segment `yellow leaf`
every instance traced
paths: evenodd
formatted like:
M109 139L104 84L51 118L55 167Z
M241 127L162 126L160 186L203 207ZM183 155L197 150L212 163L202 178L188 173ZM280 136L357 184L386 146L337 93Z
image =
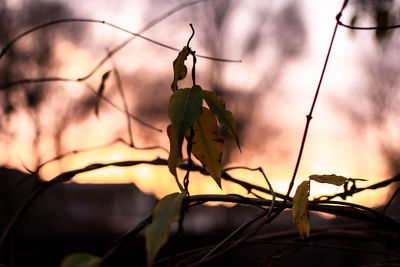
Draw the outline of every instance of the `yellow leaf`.
M176 168L178 167L182 160L182 155L181 148L179 145L177 138L175 127L172 124L167 127L167 132L170 142L170 151L168 159L168 163L169 171L176 177L177 177Z
M207 108L203 107L202 112L199 119L195 122L193 126L194 132L192 143L192 152L195 156L202 164L205 169L216 182L221 189L221 163L223 151L223 138L219 135L218 131L217 120L214 114Z
M346 182L350 182L348 181L354 182L358 180L361 181L366 181L365 179L355 178L347 178L342 176L338 176L334 174L330 174L332 175L310 175L309 177L310 179L320 183L327 183L339 186L343 185Z
M189 49L185 46L178 55L178 56L173 62L174 78L172 83L171 86L172 91L176 91L178 88L178 84L177 86L178 81L183 79L186 77L187 73L187 68L184 64L184 62L189 54Z
M293 220L299 232L301 239L305 239L309 238L310 232L310 225L308 208L309 202L308 198L309 194L310 186L310 181L304 181L297 187L293 201L292 214Z

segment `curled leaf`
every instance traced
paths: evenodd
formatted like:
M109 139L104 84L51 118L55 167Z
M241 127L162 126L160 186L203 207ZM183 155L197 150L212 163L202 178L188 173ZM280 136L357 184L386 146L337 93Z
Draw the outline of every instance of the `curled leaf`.
M223 98L213 93L214 92L203 90L204 98L212 113L214 113L217 117L219 122L226 128L228 132L234 139L240 151L240 147L238 135L235 123L234 124L233 116L231 112L225 109L225 102Z
M148 266L152 265L158 253L161 248L167 241L169 236L170 228L172 223L179 220L181 215L181 210L182 202L187 192L185 191L181 193L174 193L166 196L160 200L156 206L153 211L152 222L145 230L145 240L146 244L147 260Z
M107 71L107 72L103 74L101 82L99 88L98 88L96 96L95 111L96 116L98 117L99 113L99 107L100 101L103 96L104 91L105 87L105 83L107 79L108 79L111 72L112 71Z
M314 174L309 176L310 179L320 183L325 183L332 184L338 186L340 186L349 181L354 182L359 180L360 181L366 181L365 179L355 178L347 178L342 176L338 176L334 174L328 175L318 175Z
M221 189L221 169L222 171L221 163L223 152L223 138L219 135L218 131L217 120L215 116L211 111L204 107L203 106L202 112L198 120L193 124L194 134L192 144L192 152L198 160L199 160L210 175L216 182Z
M309 202L308 198L310 189L310 181L304 181L297 187L293 201L292 214L293 220L299 232L301 239L305 239L309 238L310 232L310 225L308 208Z
M178 84L177 86L178 81L183 79L186 77L187 73L187 68L184 63L184 62L189 54L189 50L186 45L179 53L177 57L173 62L174 77L173 81L171 85L171 88L173 92L177 90L178 90Z

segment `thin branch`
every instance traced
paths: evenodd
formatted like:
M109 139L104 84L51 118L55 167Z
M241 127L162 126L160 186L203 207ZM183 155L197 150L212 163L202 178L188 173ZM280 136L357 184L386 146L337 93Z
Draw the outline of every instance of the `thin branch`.
M192 142L194 134L194 130L192 125L190 128L190 133L189 137L187 141L187 152L188 160L187 167L187 171L186 173L183 181L184 185L184 190L186 190L188 195L189 195L189 191L188 189L189 183L189 179L190 171L192 170L193 162L191 157L192 149ZM179 181L177 179L178 185L180 185Z
M392 203L393 201L399 193L400 192L400 188L398 188L393 194L389 201L387 203L384 207L381 212L384 213L386 212L389 207Z
M5 87L0 87L0 89L6 89L6 88L22 84L31 83L36 83L57 82L70 82L81 83L85 80L78 78L80 79L74 79L55 77L51 77L53 78L46 78L28 79L24 79L13 82L10 83L5 85ZM144 126L159 132L162 132L162 130L155 127L136 116L130 113L126 110L119 107L114 103L103 95L100 97L106 102L121 112L127 113L133 119ZM91 87L88 83L84 83L85 87L89 90L94 94L97 95L97 94L96 90Z
M329 249L333 249L343 251L350 251L365 254L373 254L382 255L400 258L400 254L389 253L385 251L380 251L362 248L357 248L353 247L336 245L330 244L323 244L315 242L283 241L265 241L259 242L250 240L245 243L250 244L273 244L294 245L299 245L302 247L312 247Z
M326 226L314 227L310 235L311 235L313 240L317 239L334 238L340 239L356 237L361 240L376 240L372 238L378 235L364 234L371 229L371 225L356 223L358 224L352 224L344 224L336 225L333 229L331 225ZM255 236L244 242L243 245L253 245L257 244L285 242L284 239L298 238L298 231L294 229L292 230L287 230L269 233ZM186 259L189 255L193 259L205 253L205 251L210 250L213 246L205 246L205 247L188 250L167 258L160 259L155 263L160 264L166 262L173 257L174 259L181 258ZM374 251L375 254L379 254L398 257L400 255L383 252ZM398 236L389 235L388 238L393 240L397 240ZM301 242L302 245L309 243L319 245L318 243L305 242ZM235 241L231 241L227 244L231 244ZM346 246L342 248L346 251ZM296 241L286 241L289 242L298 242ZM188 263L185 259L186 266ZM355 236L355 232L359 232ZM337 247L335 248L339 249L341 248Z
M274 190L273 189L272 185L266 175L262 168L262 167L255 168L251 168L244 166L236 166L238 167L233 167L225 168L224 171L226 171L238 169L243 169L253 171L259 171L263 176L269 188L269 191L272 196L272 205L271 205L268 213L267 216L269 216L272 212L276 198L276 194ZM256 194L255 195L258 197Z
M17 221L23 213L27 210L29 206L33 204L35 199L39 196L46 190L49 188L48 184L44 184L42 183L35 187L34 187L26 199L21 203L19 207L13 215L13 216L7 224L3 232L0 237L0 246L1 248L3 244L8 235L13 228Z
M127 110L125 108L121 108L113 102L103 95L101 95L102 100L106 102L117 110L128 115L128 113L130 117L142 125L146 127L161 133L162 131L163 130L159 129L144 121L138 117L132 114ZM87 83L84 83L87 89L91 91L92 91L92 93L97 95L97 94L96 90L92 88L92 86ZM80 81L76 81L74 82L78 82Z
M123 102L124 109L126 110L125 114L126 114L127 127L129 140L129 145L132 147L134 147L133 137L131 125L131 122L129 114L129 108L124 91L123 84L118 70L114 61L111 57L111 62L113 66L116 80L117 86L117 88Z
M354 26L347 24L343 23L340 19L340 18L341 17L337 18L337 23L341 26L348 29L355 30L391 30L400 28L400 24L395 25L381 26Z
M51 26L58 24L67 23L92 23L103 24L132 35L133 37L137 37L157 45L174 51L180 51L180 50L171 46L162 43L150 38L144 36L141 34L162 20L176 12L186 7L199 3L207 1L208 0L202 0L200 1L194 1L190 3L184 4L179 5L158 18L147 25L138 33L133 32L116 25L103 20L90 19L82 18L69 18L50 21L39 25L32 28L24 32L17 36L6 45L2 50L0 54L0 59L4 56L11 47L19 40L25 36L38 30ZM197 55L200 57L211 60L216 61L226 62L233 63L240 63L242 60L236 60L217 58L201 55ZM119 50L126 45L128 41L124 41L121 45L117 46ZM81 79L86 79L92 75L87 75ZM110 55L115 51L113 50L107 54ZM130 37L129 42L132 40Z
M0 90L4 90L9 88L24 84L37 83L57 82L77 82L84 81L79 78L78 79L74 78L53 77L52 77L44 77L40 78L26 78L10 82L0 86Z
M272 195L274 193L273 192L269 190L259 186L243 181L237 179L228 174L227 171L232 170L236 168L243 168L241 167L229 167L231 168L226 168L222 171L222 175L221 175L224 180L230 181L235 183L243 187L244 188L250 193L253 191L251 190L257 190L257 191ZM274 192L276 197L283 199L285 198L285 195L277 192ZM255 170L257 169L253 169L249 168L249 170ZM290 196L289 198L290 202L292 199ZM246 168L248 167L243 167Z
M247 221L241 225L237 228L230 234L224 239L214 247L195 264L202 264L209 256L222 247L229 241L238 234L243 231L249 227L255 222L261 218L265 216L265 214L263 213L259 215L258 215L252 219Z
M262 174L269 188L272 193L272 203L270 207L268 214L267 212L267 217L270 216L275 205L276 195L274 190L273 189L272 185L269 181L269 180L261 167L259 167L259 170Z
M372 225L363 223L354 223L350 224L347 223L343 224L336 224L334 228L330 225L324 226L318 226L313 228L310 234L312 237L317 236L321 238L322 237L321 233L326 233L333 230L358 230L361 232L366 232L366 230L371 230ZM280 240L292 238L297 238L299 234L297 229L288 229L290 230L285 230L277 232L274 232L263 234L258 235L252 238L251 241L256 242L260 242L270 240ZM330 235L327 237L336 237L341 238L337 235Z
M312 118L313 112L323 80L333 45L338 27L338 22L336 22L328 50L320 77L314 97L309 113L306 117L307 118L306 123L298 156L294 170L293 175L291 180L284 200L281 207L278 211L276 217L279 213L283 211L288 200L292 189L294 185L296 177L300 164L307 136L310 123ZM336 17L339 18L341 17L342 13L346 6L349 0L344 0L342 7L340 11Z
M117 143L121 143L126 145L130 147L129 143L127 143L124 139L120 138L117 138L117 139L113 141L108 144L89 148L85 149L74 150L58 155L55 157L42 163L37 167L35 171L30 171L30 173L38 173L41 168L50 163L64 158L69 156L78 154L80 153L92 151L101 149L106 148L113 145ZM152 150L159 149L164 151L169 154L169 151L165 148L161 146L152 146L150 147L134 147L134 149L141 150Z
M262 216L257 225L248 233L244 236L239 239L234 241L230 244L229 244L222 250L211 256L206 259L203 259L202 263L208 262L230 251L235 248L239 247L241 245L245 242L256 233L267 223L268 219L267 217L263 216ZM197 266L198 264L194 265Z
M370 208L365 206L360 205L355 203L339 201L335 201L329 200L331 201L318 200L314 200L316 201L310 201L310 203L315 204L321 204L334 205L341 206L350 207L354 209L362 210L368 212L377 218L382 214Z
M101 260L101 264L107 261L117 250L129 240L133 239L134 238L148 225L152 222L152 215L150 215L143 220L134 228L128 232L122 235L115 240L114 241L110 248L106 253L106 254L102 256Z
M394 229L394 231L400 231L400 223L395 221L391 218L383 214L364 206L352 203L333 201L335 202L330 201L325 203L309 201L309 211L316 211L349 218L356 220L381 224L389 229ZM256 205L268 207L272 205L272 201L258 198L250 198L234 194L230 194L228 195L200 195L190 196L187 201L192 202L201 202L203 203L211 201L225 202L241 204ZM287 203L287 208L292 208L293 202ZM276 201L276 205L282 205L283 201Z

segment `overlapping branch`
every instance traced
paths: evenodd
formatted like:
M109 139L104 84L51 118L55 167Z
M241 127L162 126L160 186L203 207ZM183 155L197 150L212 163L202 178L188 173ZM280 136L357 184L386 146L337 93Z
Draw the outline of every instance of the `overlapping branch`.
M168 166L167 159L158 158L149 161L143 160L127 161L123 161L107 163L100 163L92 164L82 168L61 173L52 179L38 184L31 192L15 213L0 238L0 247L4 243L5 239L15 224L18 219L37 198L53 185L70 181L74 177L79 174L111 166L118 167L128 167L143 164L158 166ZM328 213L339 216L342 216L366 222L372 222L377 223L388 229L396 229L400 232L400 224L384 214L376 212L366 207L351 203L335 201L327 201L324 203L321 201L311 201L309 208L310 210ZM235 194L233 195L196 195L188 197L185 201L188 203L193 203L220 202L227 202L239 204L244 204L263 207L271 207L274 201L278 205L282 205L284 201L276 201L257 198L250 198ZM233 178L223 171L222 179L239 184L249 190L258 190L267 193L268 191L257 186L244 183L239 180ZM399 174L392 178L370 186L367 188L375 189L398 181ZM197 171L206 175L207 173L204 168L194 163L191 167L191 171ZM182 164L178 167L184 170L188 170L188 164ZM285 207L292 208L292 202L288 202ZM285 197L278 193L277 196Z

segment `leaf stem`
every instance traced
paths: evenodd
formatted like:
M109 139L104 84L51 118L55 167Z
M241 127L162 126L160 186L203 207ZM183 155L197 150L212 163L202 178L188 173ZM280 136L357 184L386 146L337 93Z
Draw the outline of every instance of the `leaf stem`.
M187 145L187 150L188 162L187 171L183 181L184 185L184 191L185 189L188 193L189 196L188 184L189 186L189 175L193 164L191 156L192 146L192 142L194 134L194 130L193 127L190 127L190 135L188 139L187 140L188 144Z
M194 130L192 125L190 128L190 134L186 141L188 142L187 146L188 166L186 174L183 181L184 185L184 189L186 190L188 195L189 195L188 184L189 186L189 175L193 164L191 156L192 146L192 142L194 134ZM193 59L192 72L192 76L193 86L195 86L195 70L196 60L195 51L193 51L190 47L190 43L195 33L194 29L192 24L190 24L191 30L192 28L192 33L189 39L188 38L187 46L189 53L192 55Z
M187 43L187 47L189 51L189 52L192 56L193 60L192 72L192 76L193 86L197 85L196 84L195 79L195 68L197 60L196 58L195 51L193 51L190 47L190 43L195 33L195 31L193 26L190 22L190 26L192 30L192 34L189 39Z

